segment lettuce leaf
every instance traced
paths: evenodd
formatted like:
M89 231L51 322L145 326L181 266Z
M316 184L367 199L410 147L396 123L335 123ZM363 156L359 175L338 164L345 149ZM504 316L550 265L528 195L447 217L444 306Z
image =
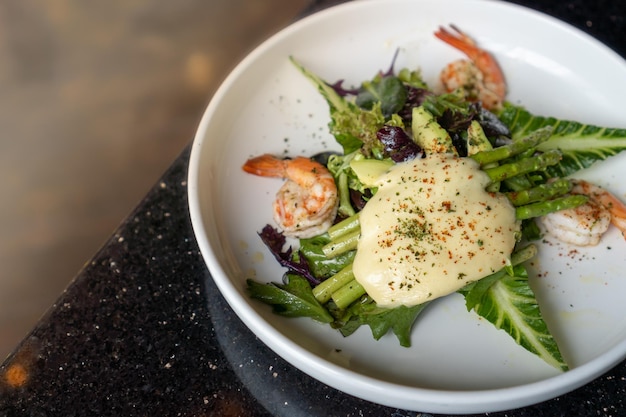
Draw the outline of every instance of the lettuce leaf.
M331 114L331 121L329 125L331 133L342 146L346 155L359 149L367 156L372 156L381 159L383 152L382 145L378 139L377 134L378 130L385 124L385 118L382 112L381 104L378 101L371 110L367 110L355 107L348 111L337 111Z
M561 161L556 165L547 168L546 172L549 177L565 177L626 150L626 129L602 127L548 117L533 115L522 107L507 103L499 115L500 119L510 128L513 139L522 137L544 126L553 126L554 130L550 139L538 146L538 150L545 152L551 149L559 149L563 156Z
M329 84L306 68L293 57L290 57L291 61L301 73L309 79L316 87L329 106L331 119L329 127L331 133L342 147L345 155L349 154L359 149L368 156L382 157L382 146L375 133L385 124L386 119L383 114L381 102L372 103L371 108L367 109L360 107L352 101L347 100L341 95Z
M343 326L339 329L343 336L348 336L353 333L356 329L362 325L369 325L374 339L378 340L391 330L396 336L401 346L406 347L411 347L411 330L416 319L429 303L429 302L410 307L402 306L390 309L378 307L374 301L367 303L357 303L350 307L348 314L349 318Z
M492 323L496 328L504 331L508 334L522 347L536 355L555 368L565 371L569 369L563 358L555 340L549 331L543 318L535 296L528 282L528 275L526 270L522 265L513 266L513 275L507 274L504 269L472 284L459 291L464 295L468 311L473 310L480 316Z
M350 251L332 258L328 258L323 252L322 248L331 241L327 234L322 235L306 239L300 239L300 245L299 254L306 262L314 276L320 280L323 280L336 274L346 266L352 263L355 255L355 251Z
M320 279L314 275L305 259L301 257L296 253L294 254L291 247L284 249L286 245L286 237L272 226L268 224L258 234L263 242L267 247L280 265L287 268L291 272L297 273L307 279L312 285L316 285L320 283Z
M382 114L387 118L398 112L404 107L407 97L407 91L401 80L397 77L390 75L389 76L377 77L370 81L364 82L356 98L356 103L359 107L367 109L373 109L375 105L380 105Z
M295 274L286 274L285 284L272 283L266 284L260 283L251 279L247 279L248 291L251 297L262 301L267 304L272 305L274 313L289 317L309 317L323 323L330 323L334 321L333 317L327 309L319 303L313 294L312 289L308 281L304 278Z

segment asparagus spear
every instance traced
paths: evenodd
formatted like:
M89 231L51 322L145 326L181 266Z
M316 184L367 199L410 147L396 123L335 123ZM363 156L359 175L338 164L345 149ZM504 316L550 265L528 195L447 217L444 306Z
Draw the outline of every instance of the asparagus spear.
M494 148L490 150L484 150L469 156L481 165L485 165L491 163L500 161L522 153L530 149L534 148L539 144L549 139L552 133L553 129L550 125L537 130L527 136L512 142L510 144Z
M571 195L554 199L525 205L516 208L516 219L523 220L542 216L549 213L566 209L574 208L586 203L588 201L588 197L584 195Z
M555 181L535 186L535 187L519 191L513 191L505 193L505 194L514 206L518 206L547 200L553 197L565 194L571 190L572 186L571 182L566 179L559 179Z
M554 149L536 156L500 165L496 167L482 169L488 175L492 182L499 182L509 178L514 177L536 171L540 171L552 165L556 164L560 161L562 156L559 150Z

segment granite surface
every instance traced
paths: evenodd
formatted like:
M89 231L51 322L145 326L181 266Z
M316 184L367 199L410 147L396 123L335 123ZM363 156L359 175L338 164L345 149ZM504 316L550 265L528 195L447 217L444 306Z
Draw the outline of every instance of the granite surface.
M189 152L187 148L93 258L79 273L58 300L0 368L0 416L290 416L367 416L416 417L428 414L385 407L346 395L311 378L288 364L263 345L235 316L213 284L196 244L188 214L186 180ZM534 406L487 415L504 417L579 416L626 416L626 361L596 380L570 393ZM624 56L626 52L624 20L626 8L621 0L612 1L578 2L517 1L556 16L585 30ZM308 11L313 11L337 2L315 2Z

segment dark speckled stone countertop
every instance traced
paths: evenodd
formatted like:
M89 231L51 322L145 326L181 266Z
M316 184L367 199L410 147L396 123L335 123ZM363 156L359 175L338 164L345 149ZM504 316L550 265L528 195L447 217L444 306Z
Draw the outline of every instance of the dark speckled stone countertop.
M186 181L189 152L188 148L174 162L130 216L126 218L102 248L81 271L37 325L0 367L0 416L290 416L368 416L415 417L427 414L384 407L346 395L307 376L285 362L254 337L229 308L215 287L198 250L188 215ZM490 415L515 417L566 416L626 416L626 361L596 380L566 395L534 406ZM579 1L514 1L551 14L591 34L626 57L626 4L623 0ZM338 2L316 1L307 12L312 12Z

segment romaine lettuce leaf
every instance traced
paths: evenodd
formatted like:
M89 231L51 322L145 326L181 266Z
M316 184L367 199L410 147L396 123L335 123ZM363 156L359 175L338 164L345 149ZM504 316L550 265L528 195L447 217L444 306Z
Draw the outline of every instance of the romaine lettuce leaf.
M543 318L534 294L528 283L528 275L526 270L522 265L513 266L513 275L505 274L504 269L473 284L460 291L464 295L468 311L473 310L480 316L486 319L498 329L504 330L508 334L521 346L538 356L553 367L564 371L568 370L568 366L565 362L558 347Z
M538 129L545 126L554 126L552 137L538 146L538 150L546 152L551 149L559 149L563 156L559 163L546 169L546 173L551 177L565 177L590 166L596 162L604 160L626 149L626 129L620 128L611 128L595 126L572 121L533 115L522 107L507 103L499 115L500 119L508 126L514 139L525 136Z

